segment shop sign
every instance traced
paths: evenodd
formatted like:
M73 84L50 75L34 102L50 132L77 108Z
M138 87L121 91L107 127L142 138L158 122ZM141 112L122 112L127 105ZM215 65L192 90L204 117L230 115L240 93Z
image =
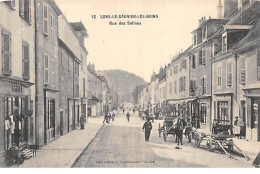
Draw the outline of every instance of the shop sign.
M22 93L22 85L17 83L13 83L12 86L12 92Z

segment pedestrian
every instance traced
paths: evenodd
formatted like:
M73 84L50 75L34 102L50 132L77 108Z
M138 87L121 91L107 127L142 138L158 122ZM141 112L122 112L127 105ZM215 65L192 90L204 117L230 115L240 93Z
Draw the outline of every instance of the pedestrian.
M81 130L85 129L84 128L84 122L85 120L84 113L82 113L80 118L80 122Z
M115 119L115 113L113 111L112 117L112 121L116 120Z
M111 119L112 118L111 113L108 113L108 119L109 123Z
M130 116L129 112L128 111L126 115L128 123L130 120L130 118L129 120Z
M105 113L104 117L103 124L106 122L109 123L108 117L108 113Z
M152 128L152 122L151 124L150 119L146 119L148 120L144 123L143 128L144 133L145 131L145 141L149 141L150 135Z
M241 119L237 116L235 118L233 129L235 137L236 135L238 139L241 139L241 128L243 125L243 123Z
M125 110L123 108L123 114Z
M183 138L183 127L184 129L183 121L180 116L177 121L176 128L176 132L177 144L177 148L176 146L177 150L179 148L179 144L180 142L182 146L183 144L182 140Z
M189 137L188 138L188 142L186 143L191 143L191 136L192 128L190 123L187 123L187 125L185 129L185 136Z

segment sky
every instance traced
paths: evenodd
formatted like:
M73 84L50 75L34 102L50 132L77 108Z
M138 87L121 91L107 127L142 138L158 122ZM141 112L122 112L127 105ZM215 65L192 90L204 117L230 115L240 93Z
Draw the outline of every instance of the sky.
M149 83L153 71L158 72L160 67L169 63L171 59L176 53L186 49L191 45L192 41L191 32L198 27L199 19L205 15L208 20L209 16L216 19L216 7L219 0L55 0L66 17L69 22L73 22L82 21L88 32L89 37L85 41L85 46L88 51L88 62L94 63L97 70L120 69L133 73L143 78ZM158 15L158 18L149 18L141 19L137 18L131 19L102 19L99 15ZM130 21L141 22L141 25L109 25L110 20L112 22L125 22ZM96 14L96 19L91 18Z

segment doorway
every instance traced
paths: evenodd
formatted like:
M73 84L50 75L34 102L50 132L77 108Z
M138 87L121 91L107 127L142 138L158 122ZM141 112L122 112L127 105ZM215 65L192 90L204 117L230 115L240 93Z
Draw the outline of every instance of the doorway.
M63 111L60 111L60 136L63 136L64 120L63 122Z

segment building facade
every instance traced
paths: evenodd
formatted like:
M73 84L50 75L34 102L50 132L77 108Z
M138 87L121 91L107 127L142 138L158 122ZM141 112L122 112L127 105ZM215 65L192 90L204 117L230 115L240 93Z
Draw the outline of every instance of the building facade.
M0 130L0 156L1 166L5 164L1 163L4 162L6 150L14 146L20 146L24 142L33 144L35 141L35 124L34 126L35 118L35 75L34 71L35 67L35 41L34 39L35 35L34 0L16 1L12 1L0 2L0 9L1 13L0 18L0 47L1 51L0 58L0 65L1 69L0 74Z

